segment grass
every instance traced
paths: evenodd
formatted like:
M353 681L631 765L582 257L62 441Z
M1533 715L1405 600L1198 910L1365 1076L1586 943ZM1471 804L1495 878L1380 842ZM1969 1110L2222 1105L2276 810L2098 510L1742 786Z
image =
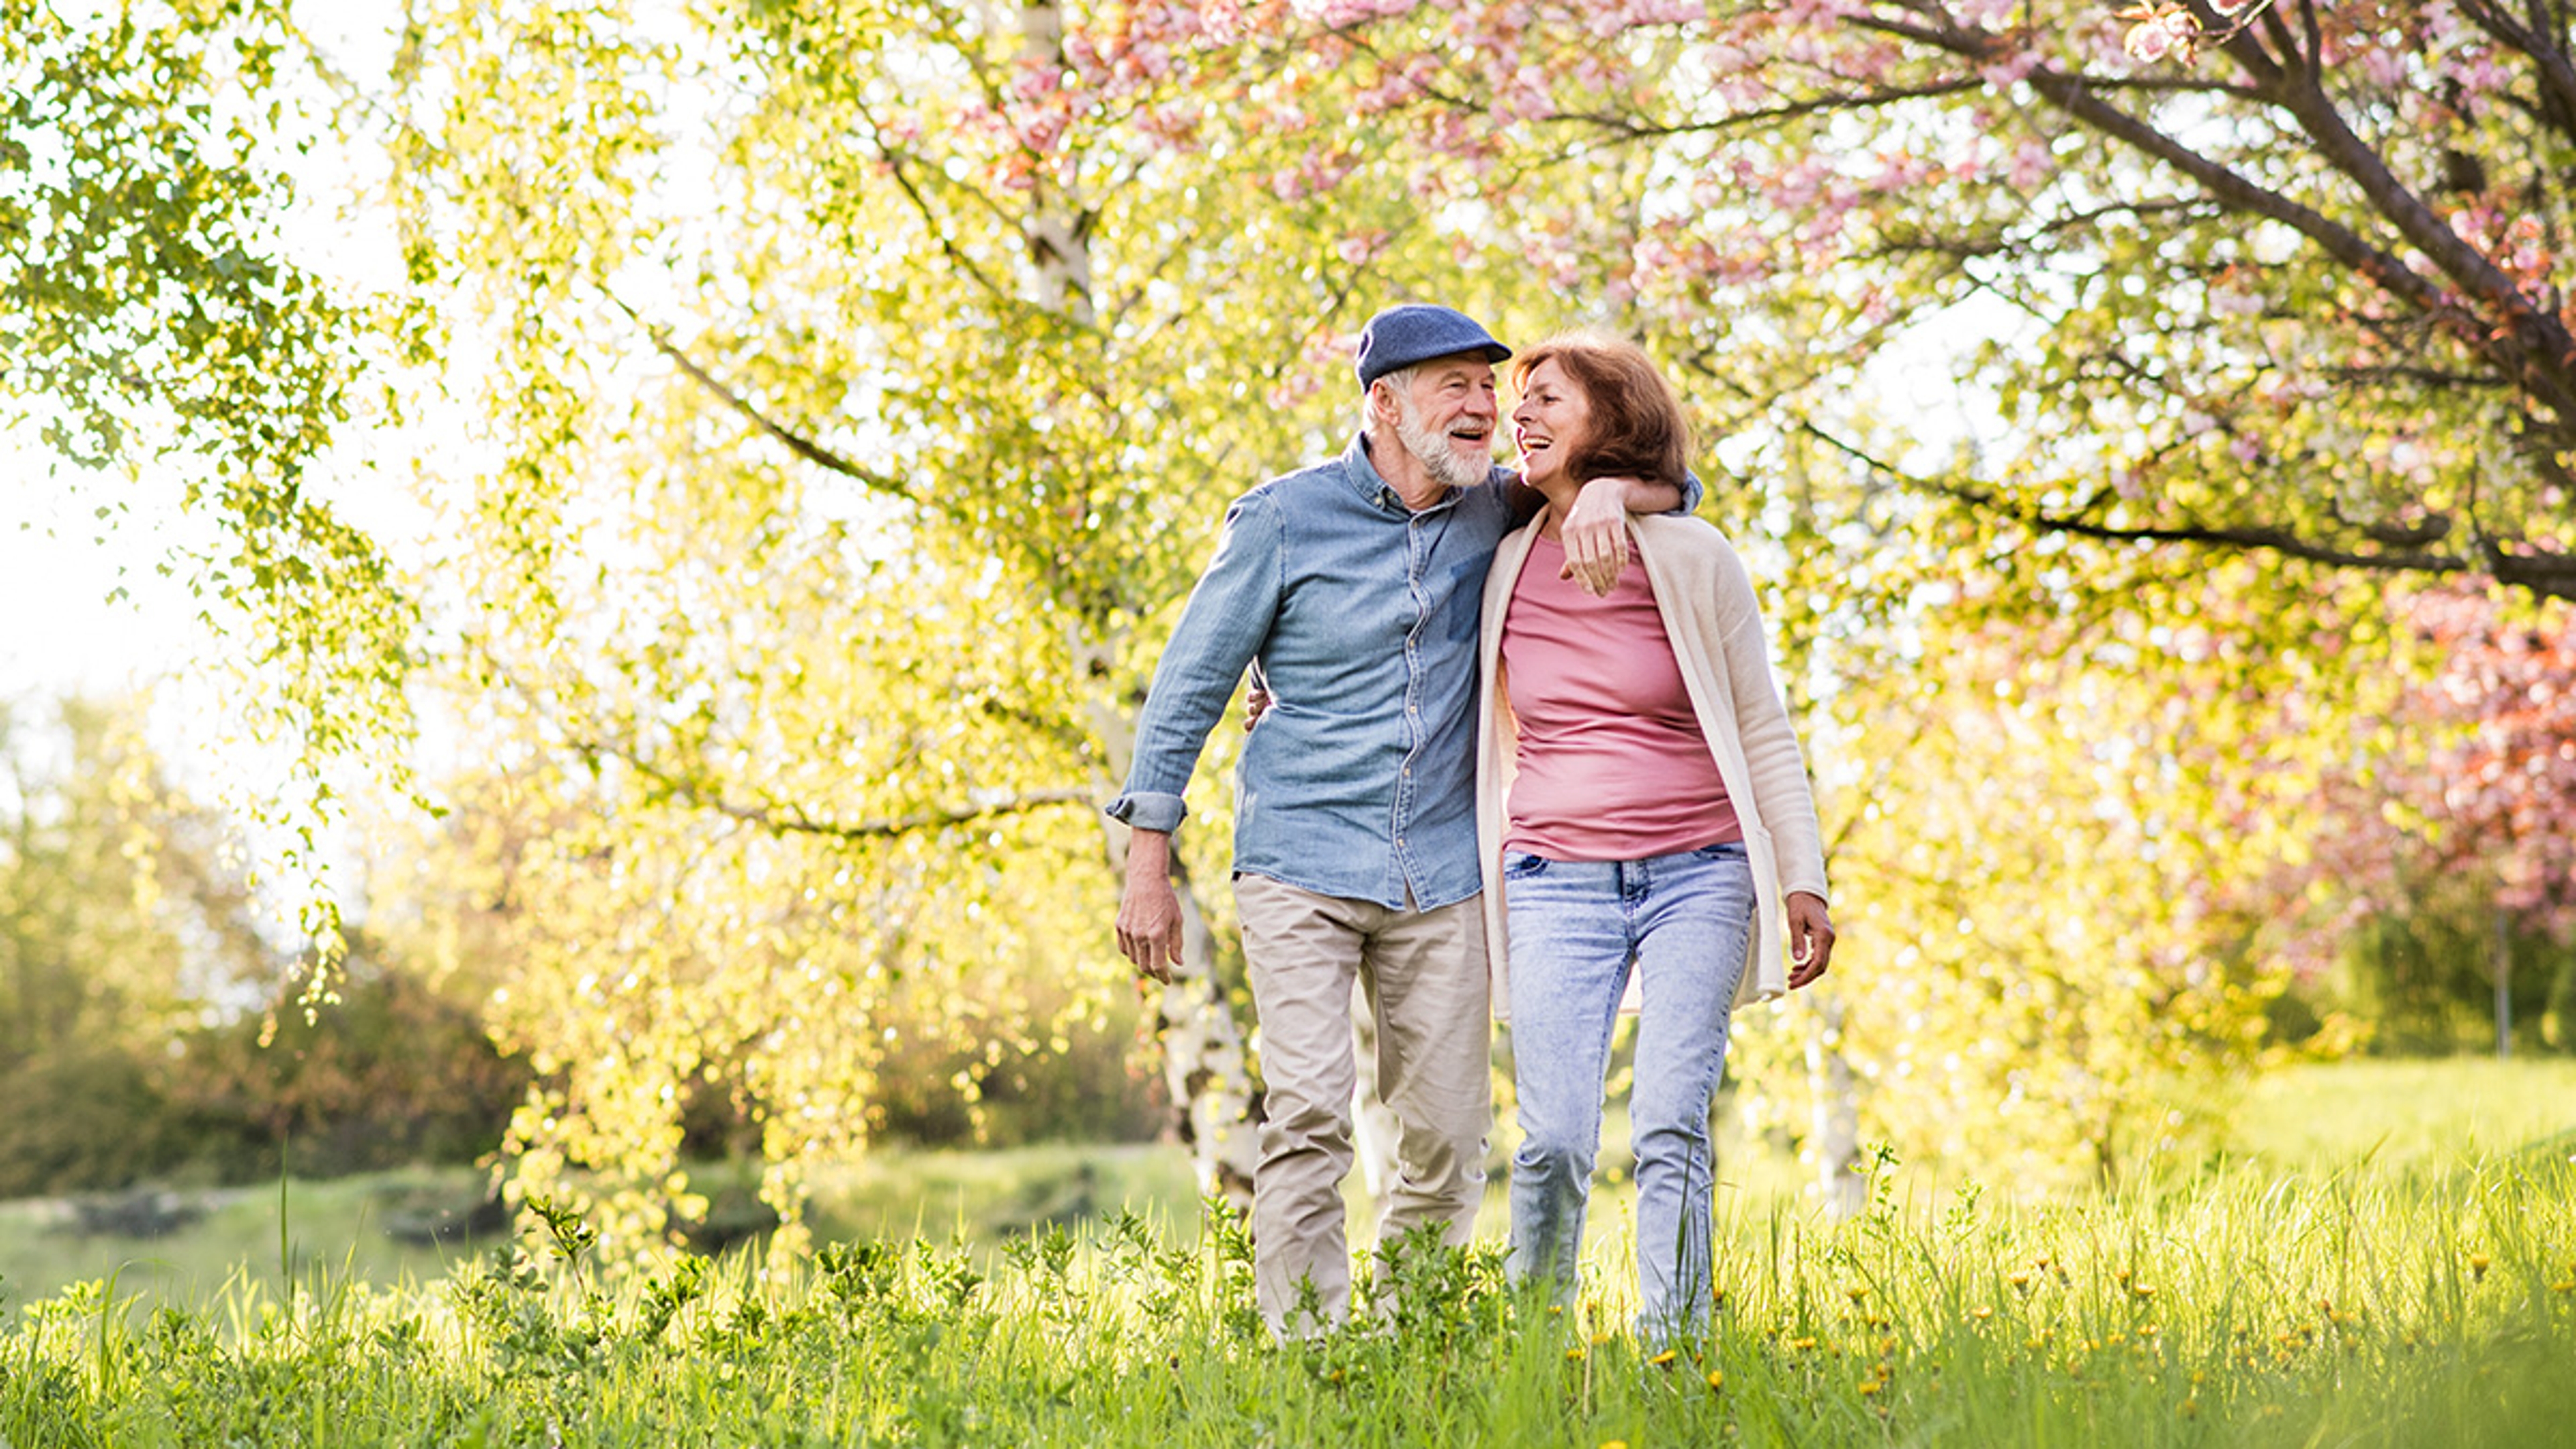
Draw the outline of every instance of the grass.
M1721 1197L1717 1272L1725 1303L1712 1332L1659 1358L1629 1336L1628 1249L1615 1211L1587 1259L1586 1295L1571 1316L1516 1300L1490 1247L1457 1254L1419 1245L1376 1261L1382 1311L1315 1342L1276 1348L1247 1317L1247 1250L1233 1221L1107 1206L1170 1201L1169 1168L1153 1152L887 1156L823 1187L816 1217L839 1242L809 1264L764 1276L749 1258L677 1259L617 1277L545 1243L415 1268L317 1252L278 1268L275 1210L216 1285L182 1301L114 1264L20 1309L0 1335L0 1445L308 1444L1525 1444L2528 1445L2576 1439L2576 1101L2569 1063L2364 1063L2289 1072L2253 1085L2227 1151L2200 1174L2057 1205L1914 1192L1888 1171L1862 1220L1827 1225L1790 1200L1745 1191ZM326 1217L364 1235L368 1185L289 1186L293 1238L320 1239ZM209 1216L188 1256L203 1284L261 1211L244 1203L242 1225Z
M165 1309L129 1326L112 1283L89 1283L34 1308L0 1342L0 1441L15 1446L254 1444L1009 1444L1013 1445L1524 1444L2532 1445L2559 1442L2576 1409L2576 1165L2561 1155L2522 1154L2436 1176L2274 1177L2239 1169L2177 1191L2106 1198L2077 1207L1988 1209L1972 1194L1915 1214L1886 1194L1864 1219L1838 1226L1782 1213L1726 1223L1717 1271L1725 1306L1711 1333L1655 1355L1622 1332L1621 1271L1599 1271L1581 1310L1557 1316L1508 1292L1492 1252L1415 1244L1377 1259L1380 1311L1315 1341L1274 1347L1244 1311L1248 1248L1231 1219L1179 1238L1123 1211L1078 1234L1057 1225L1016 1239L988 1266L962 1245L888 1239L830 1248L811 1267L771 1278L684 1258L651 1275L604 1282L571 1257L500 1254L434 1287L384 1291L315 1271L282 1292L242 1277L197 1311Z
M2366 1160L2385 1167L2436 1165L2461 1157L2508 1151L2576 1133L2576 1057L2497 1059L2475 1057L2432 1060L2361 1060L2285 1068L2253 1079L2233 1119L2227 1145L2230 1154L2264 1166L2312 1170Z

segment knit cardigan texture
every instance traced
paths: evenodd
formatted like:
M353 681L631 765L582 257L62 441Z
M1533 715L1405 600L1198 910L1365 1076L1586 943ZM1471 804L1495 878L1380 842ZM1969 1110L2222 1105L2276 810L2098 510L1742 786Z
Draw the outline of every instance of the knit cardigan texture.
M1643 516L1628 523L1699 724L1742 826L1758 899L1751 945L1736 1004L1773 999L1786 992L1784 900L1792 892L1827 893L1819 826L1797 736L1774 680L1762 621L1749 574L1733 547L1716 528L1693 516ZM1509 1000L1507 904L1501 866L1510 787L1517 763L1517 731L1500 671L1500 645L1510 599L1538 531L1535 522L1505 537L1494 558L1483 597L1479 648L1478 827L1488 951L1496 1016L1508 1018ZM1637 986L1632 978L1628 1005L1634 1008Z

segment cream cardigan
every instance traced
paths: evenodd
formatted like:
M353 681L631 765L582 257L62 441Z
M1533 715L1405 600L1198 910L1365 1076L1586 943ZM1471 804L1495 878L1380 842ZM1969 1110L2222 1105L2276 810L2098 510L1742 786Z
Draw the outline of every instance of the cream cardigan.
M1786 992L1784 898L1797 890L1827 895L1820 832L1798 741L1772 676L1761 617L1748 573L1734 549L1716 529L1693 516L1632 517L1629 525L1698 720L1743 829L1757 895L1753 938L1737 1004L1772 999ZM1500 642L1509 602L1536 535L1535 523L1504 538L1494 559L1483 598L1479 652L1481 721L1478 748L1478 817L1488 951L1496 1016L1507 1019L1509 1003L1507 916L1501 868L1509 786L1516 769L1516 725L1500 682Z

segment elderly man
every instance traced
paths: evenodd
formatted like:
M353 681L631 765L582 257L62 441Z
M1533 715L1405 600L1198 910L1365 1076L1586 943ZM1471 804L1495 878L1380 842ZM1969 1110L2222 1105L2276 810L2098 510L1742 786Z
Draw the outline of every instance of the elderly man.
M1265 482L1231 505L1219 543L1162 657L1141 719L1131 778L1107 813L1134 828L1117 928L1121 949L1144 973L1167 982L1183 933L1167 867L1184 791L1204 742L1250 663L1259 662L1276 701L1247 742L1240 768L1233 874L1268 1091L1252 1211L1257 1306L1275 1333L1322 1327L1292 1318L1307 1291L1327 1324L1347 1314L1350 1267L1339 1184L1352 1163L1352 981L1361 981L1376 1022L1380 1092L1399 1122L1398 1179L1380 1222L1381 1236L1435 1223L1452 1244L1468 1238L1481 1197L1490 1108L1488 982L1474 819L1475 647L1482 582L1501 536L1540 504L1490 457L1498 413L1493 365L1511 354L1476 322L1449 308L1406 304L1378 313L1361 333L1357 362L1365 426L1340 458ZM1627 560L1624 513L1694 507L1671 487L1604 478L1587 485L1564 531L1569 573L1605 590Z

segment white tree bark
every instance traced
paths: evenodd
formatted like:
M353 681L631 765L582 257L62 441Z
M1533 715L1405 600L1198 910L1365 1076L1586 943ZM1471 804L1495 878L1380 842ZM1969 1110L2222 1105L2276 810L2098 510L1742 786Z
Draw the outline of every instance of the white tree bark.
M1173 861L1174 886L1184 921L1184 958L1157 999L1158 1032L1165 1049L1165 1074L1181 1138L1191 1150L1202 1194L1220 1194L1248 1209L1257 1144L1253 1095L1242 1033L1217 976L1212 940L1188 873L1176 850ZM1021 222L1028 249L1030 296L1036 305L1085 327L1095 320L1088 243L1090 215L1075 196L1041 174L1032 186ZM1100 686L1116 677L1120 639L1075 639L1072 659L1079 679L1089 684L1092 733L1102 746L1107 779L1102 783L1103 804L1121 787L1133 759L1136 700L1119 698ZM1023 62L1063 69L1063 11L1054 0L1031 0L1020 8ZM1107 856L1115 878L1124 880L1127 831L1104 820Z
M1827 1216L1837 1222L1857 1217L1867 1206L1867 1182L1858 1165L1857 1112L1853 1073L1842 1051L1844 1007L1838 995L1826 993L1817 997L1819 1024L1806 1045L1815 1123L1810 1139L1818 1173L1817 1185Z
M1258 1149L1255 1106L1243 1031L1236 1021L1216 970L1213 940L1181 853L1174 849L1172 875L1184 925L1182 960L1157 996L1157 1033L1164 1047L1164 1074L1180 1138L1190 1151L1202 1195L1219 1195L1248 1211ZM1092 732L1102 745L1107 778L1102 783L1103 804L1116 795L1130 769L1135 739L1135 704L1095 687L1090 706ZM1111 680L1118 651L1113 642L1075 641L1074 659L1084 679ZM1103 817L1104 845L1114 879L1125 878L1128 831Z

